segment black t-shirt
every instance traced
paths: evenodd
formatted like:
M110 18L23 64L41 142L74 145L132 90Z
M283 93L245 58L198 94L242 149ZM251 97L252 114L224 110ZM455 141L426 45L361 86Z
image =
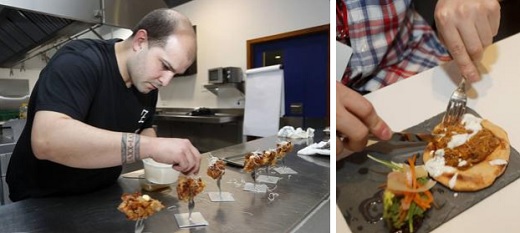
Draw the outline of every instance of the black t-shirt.
M42 71L30 97L27 122L25 127L12 154L7 173L7 180L9 187L11 200L16 201L32 197L57 196L84 193L102 188L112 184L116 181L121 171L121 166L98 169L83 169L73 168L46 160L40 160L35 157L31 147L31 130L35 113L41 110L53 111L63 113L75 119L95 127L118 132L131 132L140 133L143 129L151 127L158 94L157 89L145 95L140 93L134 86L127 88L119 71L115 54L115 44L118 40L110 40L106 41L86 39L71 41L57 52ZM84 137L85 142L91 139Z

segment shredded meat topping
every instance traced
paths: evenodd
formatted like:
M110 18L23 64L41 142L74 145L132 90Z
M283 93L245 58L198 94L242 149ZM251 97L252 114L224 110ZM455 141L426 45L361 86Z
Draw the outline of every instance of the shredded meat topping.
M481 162L497 148L500 144L500 139L493 134L489 129L482 129L465 143L452 149L447 148L447 144L451 140L453 135L466 133L471 134L472 130L466 130L463 125L456 125L443 128L439 128L433 131L433 135L439 135L433 143L433 145L430 149L434 150L443 149L445 152L444 156L446 165L458 168L460 170L465 170ZM458 165L462 160L467 162L461 166Z

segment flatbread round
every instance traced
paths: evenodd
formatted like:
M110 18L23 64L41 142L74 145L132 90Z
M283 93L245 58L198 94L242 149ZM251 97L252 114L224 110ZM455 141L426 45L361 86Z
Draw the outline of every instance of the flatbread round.
M457 176L453 186L452 190L457 191L475 191L483 189L493 184L496 178L503 174L506 168L507 164L493 165L489 162L499 159L509 162L510 152L510 147L507 134L503 129L487 120L483 119L481 123L483 129L487 129L500 140L499 144L494 151L478 164L476 164L465 170L457 169L455 166L455 172L444 172L443 174L433 178L450 189L450 180L455 176ZM431 141L426 148L423 155L423 160L426 165L426 162L434 157L432 150L434 147ZM439 125L436 127L443 127Z

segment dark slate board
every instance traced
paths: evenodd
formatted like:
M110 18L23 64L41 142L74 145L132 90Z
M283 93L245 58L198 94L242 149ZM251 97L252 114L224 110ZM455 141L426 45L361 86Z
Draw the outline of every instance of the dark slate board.
M385 151L385 154L376 152L363 152L357 153L337 162L336 184L337 188L337 204L350 228L353 233L361 232L366 233L390 232L381 219L383 207L381 198L382 192L380 186L386 182L386 175L390 170L386 167L371 160L366 155L367 153L377 158L399 162L405 162L407 158L416 153L421 153L424 148L417 148L413 151L405 151L401 149L393 151ZM415 232L429 232L441 225L520 177L520 155L517 150L511 147L510 161L504 174L496 180L494 184L487 188L476 192L454 192L438 183L432 189L435 201L439 208L433 207L428 211L422 226ZM404 131L419 133L424 132L431 132L432 128L442 120L442 113ZM478 115L474 110L468 108L468 112ZM418 164L422 164L422 159L417 158ZM373 146L380 148L377 144Z

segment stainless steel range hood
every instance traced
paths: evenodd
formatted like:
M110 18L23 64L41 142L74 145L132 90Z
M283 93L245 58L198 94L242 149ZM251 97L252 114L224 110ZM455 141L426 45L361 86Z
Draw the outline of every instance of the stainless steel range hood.
M103 25L107 25L130 29L147 13L154 9L166 7L173 7L186 2L190 0L174 1L168 0L55 0L0 0L0 67L9 68L24 60L37 55L43 50L57 43L71 39L75 36Z

